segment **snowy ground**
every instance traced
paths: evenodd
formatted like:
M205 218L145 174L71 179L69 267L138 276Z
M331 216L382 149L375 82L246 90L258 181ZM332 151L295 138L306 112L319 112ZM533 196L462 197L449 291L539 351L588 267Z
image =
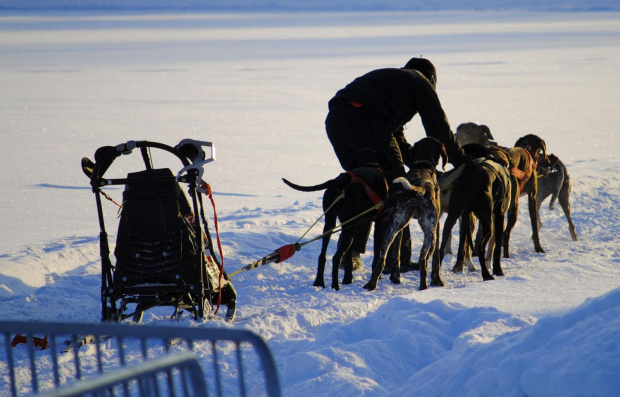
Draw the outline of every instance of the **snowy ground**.
M173 144L187 137L215 142L218 161L207 166L206 178L215 191L227 271L231 272L299 238L321 213L320 193L296 193L279 181L283 177L304 184L323 182L341 171L323 130L329 98L354 78L374 68L402 66L410 57L423 54L438 66L438 94L453 127L469 120L489 125L497 141L508 146L527 133L539 134L567 166L573 180L573 215L581 240L572 242L562 212L542 208L544 254L535 254L524 209L512 237L513 257L503 261L506 277L483 283L479 273L452 274L453 257L447 255L442 274L447 287L418 292L418 274L406 273L400 286L383 279L374 293L360 288L369 276L371 253L364 256L366 270L355 275L355 283L336 292L312 287L319 245L310 244L288 261L239 274L233 280L241 300L237 320L232 326L218 320L199 324L184 318L188 327L238 327L252 330L264 337L275 355L285 395L373 395L613 396L620 385L620 295L618 146L618 106L620 102L620 14L613 12L559 13L484 11L226 14L106 12L0 13L0 131L4 139L0 155L0 319L99 322L99 265L98 228L94 198L77 163L101 146L142 139ZM411 143L424 135L418 118L405 131ZM128 157L113 172L120 176L137 169ZM167 311L151 311L144 321L163 321ZM109 222L114 222L115 206L105 203ZM414 250L419 249L420 233L414 226ZM121 198L120 189L109 189L111 196Z

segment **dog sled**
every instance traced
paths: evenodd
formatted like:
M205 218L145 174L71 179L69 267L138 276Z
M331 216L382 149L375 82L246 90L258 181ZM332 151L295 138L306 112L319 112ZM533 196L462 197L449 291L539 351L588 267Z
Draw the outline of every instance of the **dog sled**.
M94 162L86 157L82 159L82 169L89 178L96 201L100 230L101 284L101 320L116 322L131 318L135 322L140 322L145 311L156 307L167 306L174 308L171 318L179 318L184 310L189 312L195 320L213 318L221 305L227 306L226 321L233 321L236 309L236 292L215 253L213 242L204 213L202 194L207 194L212 198L209 185L202 180L204 165L216 159L213 143L186 139L173 147L161 143L145 141L131 141L115 146L103 146L95 152ZM128 173L126 178L107 178L105 174L113 163L123 155L135 154L141 153L145 169ZM114 202L119 206L118 229L114 251L115 263L112 263L102 197ZM182 164L176 175L168 168L154 168L151 151L166 152ZM107 187L124 185L122 204L117 203L105 191Z

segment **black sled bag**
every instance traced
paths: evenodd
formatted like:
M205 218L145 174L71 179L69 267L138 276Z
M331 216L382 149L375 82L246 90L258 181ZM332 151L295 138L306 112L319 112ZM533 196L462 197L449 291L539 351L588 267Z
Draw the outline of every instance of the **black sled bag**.
M114 284L117 288L121 286L128 287L148 283L187 285L200 281L200 260L197 248L199 242L191 225L186 216L192 215L187 199L169 169L151 169L128 174L128 181L123 196L123 204L119 223L115 253L117 259Z

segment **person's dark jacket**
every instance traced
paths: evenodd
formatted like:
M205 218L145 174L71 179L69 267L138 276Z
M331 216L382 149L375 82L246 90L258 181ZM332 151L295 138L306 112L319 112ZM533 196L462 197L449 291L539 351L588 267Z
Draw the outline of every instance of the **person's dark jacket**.
M380 140L387 140L394 136L401 143L406 141L403 132L403 126L419 113L427 135L438 139L444 143L450 161L455 167L463 163L464 154L452 132L448 121L433 86L420 72L410 69L385 68L372 71L356 79L338 92L330 101L356 101L376 115L374 126Z

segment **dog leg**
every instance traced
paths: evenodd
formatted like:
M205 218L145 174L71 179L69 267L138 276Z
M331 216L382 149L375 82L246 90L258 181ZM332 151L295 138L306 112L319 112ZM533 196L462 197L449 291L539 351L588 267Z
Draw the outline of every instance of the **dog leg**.
M574 225L571 214L571 207L569 199L569 195L570 189L566 189L566 191L563 190L560 194L558 200L562 208L569 225L569 230L571 237L573 241L578 241L578 237L575 225Z
M370 279L363 287L365 289L370 291L374 291L377 287L378 281L381 277L382 270L384 266L386 253L384 248L384 244L381 244L380 240L375 240L375 247L373 260L372 265L372 273Z
M507 222L502 241L504 252L503 258L510 258L510 247L509 243L511 232L517 222L519 206L518 202L514 202L508 211L507 218Z
M444 259L447 245L451 243L451 234L453 228L460 216L455 213L455 211L451 211L453 212L449 212L444 224L442 235L442 239L439 251L439 262L442 263ZM459 270L455 267L452 271L458 272Z
M487 267L490 271L492 270L491 266L492 262L492 254L494 251L494 228L492 225L488 244L484 247L486 252L485 256L485 260L487 265ZM480 250L480 246L482 243L482 228L479 228L478 231L475 246L476 246L475 251L478 257Z
M342 282L343 285L349 285L353 283L353 263L352 258L353 250L349 249L344 256L344 276Z
M429 244L426 243L427 239L425 235L425 242L423 245L422 250L420 266L420 282L419 289L420 291L424 290L428 288L427 280L428 272L428 259L430 251L429 248Z
M529 192L528 195L528 207L530 215L530 219L533 232L532 238L534 243L535 248L535 252L540 253L545 253L545 252L541 245L540 240L538 226L537 222L538 220L537 207L536 205L535 192Z
M475 272L476 270L475 264L473 262L473 256L477 254L479 249L476 243L473 248L466 244L465 249L465 254L464 261L467 266L469 272ZM473 213L470 216L470 231L472 234L472 236L475 231L477 222L477 219ZM477 234L476 241L480 241L480 228Z
M403 235L403 230L397 233L394 239L388 252L387 258L387 262L391 263L390 281L394 284L401 284L400 273L400 248L402 243Z
M418 220L420 227L423 231L424 237L422 251L425 255L421 255L422 261L420 264L420 285L419 289L423 290L428 288L427 280L428 272L428 263L429 259L435 250L435 244L438 220L437 217L437 213L432 213L420 217Z
M325 288L324 277L324 271L326 263L326 258L325 254L321 253L319 257L318 264L317 273L313 286Z
M383 256L384 254L382 250L383 246L382 242L385 238L385 225L386 221L381 219L375 223L374 242L373 258L372 265L372 273L370 279L362 288L372 291L376 290L378 279L379 281L381 272L379 272L379 276L375 276L379 270L378 269L383 267L379 262L384 261Z
M326 253L330 242L331 232L322 238L322 245L321 250L318 261L317 274L316 278L312 286L325 288L324 277L324 273L326 262ZM336 225L337 219L337 215L333 212L328 212L325 216L325 221L323 231L325 233L333 229ZM329 206L329 203L324 202L322 206Z
M375 246L371 278L362 288L372 291L376 289L378 281L382 273L386 261L386 257L393 242L397 234L408 224L409 218L405 224L406 225L401 225L397 218L399 217L395 217L389 221L377 221L375 224L376 231L375 236Z
M439 246L440 224L439 219L437 219L433 236L434 243L434 247L432 251L432 263L431 282L431 286L443 286L445 285L440 275L440 271L441 265L439 259Z
M479 259L482 275L484 281L494 280L494 278L489 272L486 262L486 247L491 236L491 221L490 217L491 215L489 212L488 217L481 217L479 222L482 233L482 239L480 243L480 248L478 257Z
M375 277L371 275L371 277L369 281L363 286L363 288L370 291L374 291L376 289L379 277ZM374 268L379 266L380 257L375 255L372 266ZM374 275L374 270L373 273Z
M540 210L542 202L542 200L539 200L538 194L536 203L537 209L537 226L539 230L542 229L543 225L540 219Z
M495 252L496 230L495 223L493 223L491 230L491 234L488 245L487 244L486 251L486 263L490 265L492 263L494 250ZM503 223L502 226L502 233L504 228ZM501 221L503 222L503 213Z
M499 276L504 276L503 270L501 266L501 241L503 233L504 225L504 215L501 210L497 209L493 216L494 216L493 227L493 235L492 244L490 244L490 248L492 245L493 261L493 274Z
M338 241L338 247L336 252L333 257L332 276L332 281L331 288L337 291L340 289L339 280L339 266L342 259L350 250L353 240L354 236L351 232L351 228L343 231ZM349 260L345 268L345 279L347 276L348 271L352 280L352 264Z
M459 272L463 272L465 252L465 245L466 247L468 237L471 241L471 235L468 236L469 229L469 216L466 212L461 218L461 222L459 230L459 242L457 254L456 262L452 270L455 273Z
M332 276L332 281L331 288L337 291L340 289L338 276L339 277L338 271L340 263L344 254L340 247L339 247L333 257Z
M445 254L449 254L452 255L453 253L452 249L451 248L452 243L451 242L452 236L450 235L448 235L446 244L445 253Z
M326 262L326 254L327 250L330 240L331 234L330 234L323 237L322 242L322 246L318 261L317 273L316 278L312 286L325 288L324 277L324 273ZM327 226L327 220L326 223Z

